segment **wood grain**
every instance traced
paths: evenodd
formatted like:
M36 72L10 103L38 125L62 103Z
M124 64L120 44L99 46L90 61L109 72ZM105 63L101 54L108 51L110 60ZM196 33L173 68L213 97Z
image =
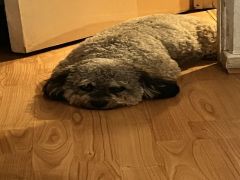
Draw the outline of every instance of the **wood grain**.
M182 92L176 97L171 99L150 101L145 101L135 106L106 111L93 111L75 108L63 103L51 101L43 98L41 91L42 81L49 77L54 66L70 52L76 45L70 46L17 58L16 60L0 62L0 180L17 180L21 179L28 180L95 180L99 179L106 180L195 180L236 180L240 179L240 89L240 75L235 74L229 75L216 63L205 61L195 67L185 70L179 80Z

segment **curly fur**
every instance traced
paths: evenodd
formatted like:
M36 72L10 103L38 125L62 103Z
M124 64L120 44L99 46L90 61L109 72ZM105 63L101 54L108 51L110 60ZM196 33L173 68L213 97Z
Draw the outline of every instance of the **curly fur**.
M73 105L80 106L87 108L108 109L128 105L134 105L140 102L144 98L148 99L173 97L180 91L176 81L180 71L180 67L189 62L197 61L205 57L216 55L216 24L203 21L196 17L181 15L158 14L142 17L127 21L104 31L84 41L65 58L54 70L52 75L45 85L43 89L46 96L52 99L61 100L65 100Z

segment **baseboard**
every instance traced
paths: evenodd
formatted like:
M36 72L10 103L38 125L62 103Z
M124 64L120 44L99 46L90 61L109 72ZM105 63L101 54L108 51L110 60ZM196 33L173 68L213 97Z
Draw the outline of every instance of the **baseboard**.
M240 54L233 54L229 52L225 51L224 50L222 61L223 64L229 73L240 73Z

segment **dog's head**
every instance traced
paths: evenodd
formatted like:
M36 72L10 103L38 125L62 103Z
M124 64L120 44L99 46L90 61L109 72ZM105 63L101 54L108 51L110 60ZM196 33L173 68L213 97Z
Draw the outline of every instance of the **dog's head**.
M84 63L77 63L57 70L53 73L52 77L48 80L43 89L46 96L52 99L59 100L65 100L71 104L74 105L92 109L109 109L119 107L119 106L134 105L140 102L144 98L166 98L174 96L180 91L175 81L166 80L152 76L147 73L137 69L133 66L122 62L118 60L104 59L92 59L87 61Z

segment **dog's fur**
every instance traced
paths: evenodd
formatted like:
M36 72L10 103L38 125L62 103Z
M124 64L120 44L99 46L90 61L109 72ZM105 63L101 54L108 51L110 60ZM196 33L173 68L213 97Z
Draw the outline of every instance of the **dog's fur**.
M108 109L128 105L134 105L140 102L144 98L148 99L173 97L180 91L176 81L180 71L180 67L190 61L195 61L205 57L215 55L217 50L216 35L216 23L205 22L196 17L181 15L159 14L142 17L124 22L87 39L83 42L64 59L54 70L52 75L43 88L44 94L48 97L55 100L65 100L70 104L87 108L102 109Z

